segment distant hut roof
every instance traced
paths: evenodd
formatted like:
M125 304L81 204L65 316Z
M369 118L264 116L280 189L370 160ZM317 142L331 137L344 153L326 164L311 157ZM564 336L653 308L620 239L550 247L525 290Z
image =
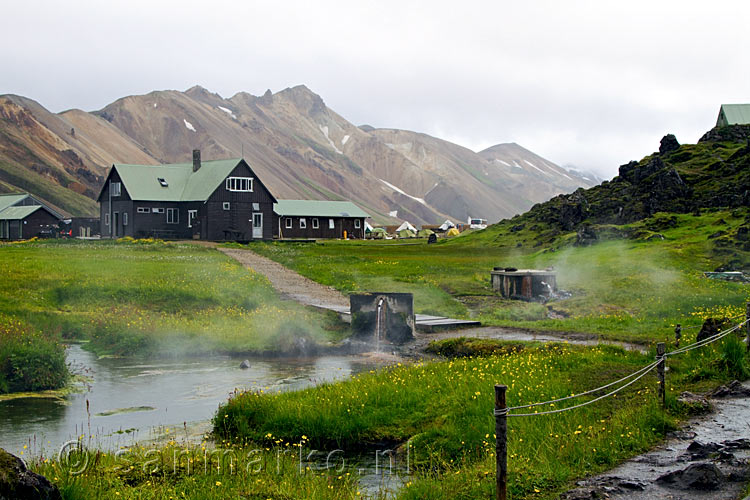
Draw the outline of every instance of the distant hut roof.
M750 124L750 104L722 104L720 110L716 126L722 126L744 124Z

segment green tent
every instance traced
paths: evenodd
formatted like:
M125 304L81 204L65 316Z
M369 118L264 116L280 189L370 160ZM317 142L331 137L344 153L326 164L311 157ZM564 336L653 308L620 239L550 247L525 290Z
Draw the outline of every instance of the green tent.
M373 239L383 239L386 237L387 233L384 229L380 227L376 227L371 230L370 234Z
M429 229L420 229L418 233L418 236L421 238L426 238L433 234L435 232Z
M397 233L399 238L413 238L416 236L415 232L408 229L403 229Z

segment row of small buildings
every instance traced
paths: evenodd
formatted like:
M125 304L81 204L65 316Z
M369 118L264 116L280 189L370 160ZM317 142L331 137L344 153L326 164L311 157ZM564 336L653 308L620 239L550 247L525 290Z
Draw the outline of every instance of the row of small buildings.
M116 164L111 168L98 198L100 209L100 229L102 237L117 238L127 236L138 238L198 239L220 241L240 241L282 239L364 238L366 222L369 215L349 201L277 200L244 159L201 161L200 151L195 150L192 163L161 165L157 166Z
M37 236L58 237L61 231L66 236L100 236L104 238L131 237L135 238L194 239L218 241L239 241L285 239L365 238L368 214L350 201L277 200L244 159L201 161L200 151L195 150L192 163L160 165L113 164L97 198L100 216L94 222L95 227L76 227L80 221L92 222L90 219L69 219L29 194L0 195L0 239L27 239Z

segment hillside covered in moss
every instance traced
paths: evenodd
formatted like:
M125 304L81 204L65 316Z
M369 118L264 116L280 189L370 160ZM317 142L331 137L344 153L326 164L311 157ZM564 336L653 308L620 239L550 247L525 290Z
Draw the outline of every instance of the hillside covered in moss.
M697 144L679 144L673 135L662 138L660 150L637 162L633 161L620 167L618 176L595 187L560 196L536 205L526 213L500 222L483 231L468 236L466 243L489 243L503 246L511 242L514 246L555 247L561 243L590 244L600 239L618 238L639 239L663 239L661 232L676 225L674 214L698 214L702 211L732 210L745 221L720 228L709 236L714 242L714 253L725 254L725 269L750 267L750 221L745 214L750 202L750 125L737 125L713 129L705 134Z

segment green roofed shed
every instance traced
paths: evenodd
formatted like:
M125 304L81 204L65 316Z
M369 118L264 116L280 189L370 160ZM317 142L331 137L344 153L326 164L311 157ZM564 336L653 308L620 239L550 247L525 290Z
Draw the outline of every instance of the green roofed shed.
M278 217L278 238L283 239L307 239L353 238L362 239L366 237L366 219L370 216L351 201L293 200L278 200L274 205L274 212Z
M750 124L750 104L723 104L721 107L716 126L719 127L731 125L735 125Z

